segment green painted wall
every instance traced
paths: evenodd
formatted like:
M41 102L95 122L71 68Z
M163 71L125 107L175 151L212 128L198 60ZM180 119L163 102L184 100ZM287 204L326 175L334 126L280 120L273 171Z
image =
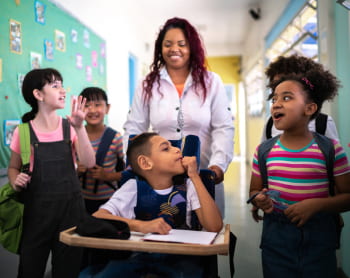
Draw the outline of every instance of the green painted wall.
M334 2L335 8L335 26L336 48L336 72L337 76L341 81L342 87L339 91L339 96L337 97L338 113L338 121L337 126L340 136L341 143L347 154L348 159L350 159L350 149L348 145L350 141L349 113L350 101L350 52L349 37L350 39L349 30L349 11ZM341 257L342 267L346 275L350 278L350 263L349 265L350 257L350 212L342 213L345 223L345 225L342 234Z
M31 70L31 51L42 55L42 59L41 67L53 67L60 71L63 76L64 81L64 85L67 91L67 97L66 108L58 112L63 116L69 113L69 106L70 95L78 95L84 87L91 86L99 86L106 90L106 70L105 41L74 18L47 0L42 0L38 2L45 6L43 25L38 20L38 12L34 9L38 1L31 0L9 0L1 2L0 13L0 121L1 126L0 131L0 170L7 167L10 152L4 141L4 121L10 119L20 119L23 114L30 110L28 105L23 100L18 84L18 74L25 74ZM10 37L10 19L20 23L21 29L21 51L18 53L11 51L10 42L16 41ZM58 30L65 35L64 51L57 50L55 46L56 30ZM53 59L49 60L45 58L44 40L48 40L52 41L54 45L53 52ZM80 54L82 58L82 65L80 69L76 65L76 54ZM91 81L86 78L86 67L90 67L91 71ZM77 41L73 42L71 34L73 28L77 34ZM84 40L84 33L89 34L89 40ZM91 58L94 55L96 59Z

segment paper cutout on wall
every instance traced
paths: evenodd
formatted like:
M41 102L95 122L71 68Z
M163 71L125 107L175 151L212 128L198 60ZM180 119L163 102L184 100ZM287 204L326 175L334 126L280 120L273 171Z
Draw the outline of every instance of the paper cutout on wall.
M18 119L14 119L16 120L4 120L4 144L7 146L9 146L11 142L13 134L14 131L17 126L18 125L19 125L21 121Z
M83 35L84 45L86 48L90 48L90 36L89 31L85 29Z
M10 20L9 22L10 26L10 51L19 54L23 53L22 52L22 42L21 35L22 37L21 30L21 23L15 20L11 19Z
M61 32L63 31L55 30L55 41L56 49L63 52L66 51L66 42L65 33Z
M42 55L40 53L32 52L30 54L31 69L37 69L41 68L42 62Z
M21 96L22 93L22 86L25 75L26 74L18 73L17 76L17 81L18 91Z
M88 81L92 81L92 67L90 66L86 66L86 80Z
M81 54L77 53L76 56L76 68L81 69L83 68L83 56Z
M72 29L71 32L71 38L72 42L77 43L78 41L78 32L74 29Z
M36 22L41 24L44 25L45 23L45 15L46 5L39 1L35 1L34 3L35 19Z
M54 45L52 40L45 39L44 42L44 47L45 59L49 61L52 61L54 58Z
M92 51L91 53L92 65L93 67L97 67L98 65L98 55L96 51Z

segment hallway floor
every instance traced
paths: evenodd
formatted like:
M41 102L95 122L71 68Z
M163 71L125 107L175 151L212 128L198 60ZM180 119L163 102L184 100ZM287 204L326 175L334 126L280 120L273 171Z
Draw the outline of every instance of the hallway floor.
M248 198L248 194L250 179L250 167L236 158L231 164L225 175L225 217L224 222L230 225L231 231L237 236L237 243L235 253L235 278L263 278L262 274L261 259L259 245L262 226L262 222L256 223L252 218L250 212L250 206L245 203ZM219 272L220 278L226 278L230 277L229 260L229 256L219 256Z

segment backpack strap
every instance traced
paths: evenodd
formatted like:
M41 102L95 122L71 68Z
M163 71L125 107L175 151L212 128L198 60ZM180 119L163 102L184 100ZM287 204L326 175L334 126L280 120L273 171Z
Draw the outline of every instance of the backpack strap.
M104 132L101 139L98 149L96 153L96 164L102 167L103 165L104 160L110 146L116 134L115 130L109 127L107 127ZM97 193L97 189L99 184L99 180L95 180L94 190L93 190L95 194ZM107 184L111 187L116 190L115 186L108 182L104 182Z
M325 135L326 130L327 126L328 116L329 115L321 113L316 117L315 122L315 128L316 132L320 134Z
M267 169L266 164L267 156L270 151L277 141L279 139L280 135L279 135L262 142L258 148L258 161L261 177L263 182L263 186L264 188L268 188L268 184Z
M268 139L272 138L272 132L273 120L271 116L270 116L267 122L265 131L266 139Z
M319 147L325 158L328 178L329 182L329 192L331 196L335 196L334 186L335 184L334 179L334 175L333 171L335 155L334 146L332 140L325 136L315 132L314 135L315 140ZM279 137L280 136L276 136L262 143L258 148L258 160L260 172L263 183L264 188L268 187L267 169L266 164L267 156L270 151L275 144Z
M96 153L96 164L100 166L103 166L103 164L105 157L112 142L116 134L116 131L109 127L107 127L104 132L101 139L98 149Z
M314 136L315 140L322 152L325 158L326 164L327 172L329 183L329 194L334 197L335 193L334 186L335 186L334 175L334 166L335 154L334 145L331 139L327 137L316 132L315 131Z
M29 166L31 150L30 147L30 135L29 124L27 123L23 123L19 125L20 148L21 150L22 167L21 171L28 174L30 169Z

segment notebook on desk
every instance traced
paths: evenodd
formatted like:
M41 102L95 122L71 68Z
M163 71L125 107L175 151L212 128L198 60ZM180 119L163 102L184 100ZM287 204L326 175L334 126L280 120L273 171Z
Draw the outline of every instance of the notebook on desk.
M187 230L174 229L170 230L169 234L163 235L150 233L145 235L142 240L149 241L154 241L173 242L178 243L199 244L203 244L208 245L212 244L216 237L218 233L213 232L199 231Z

